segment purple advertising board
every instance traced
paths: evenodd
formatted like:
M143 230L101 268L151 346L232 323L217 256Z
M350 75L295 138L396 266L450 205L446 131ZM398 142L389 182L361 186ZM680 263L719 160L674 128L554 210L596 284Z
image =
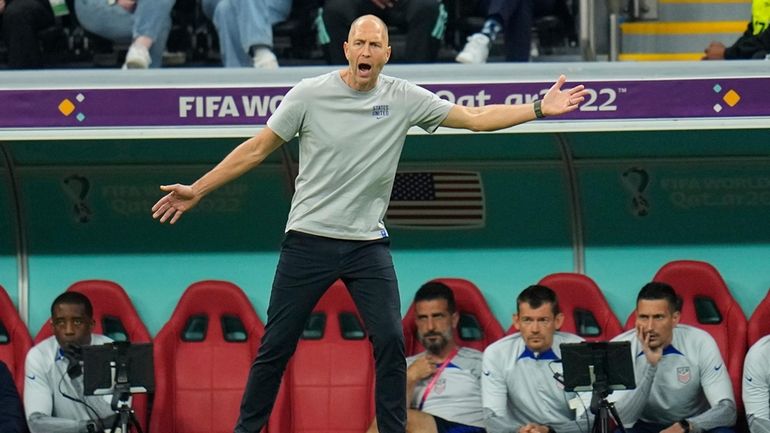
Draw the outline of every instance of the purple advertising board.
M109 88L0 90L0 128L200 126L230 126L263 125L290 87L244 87ZM608 81L585 82L589 95L580 110L558 118L573 120L716 118L770 116L770 77L745 78L677 79ZM475 106L502 103L509 104L531 102L543 96L551 83L502 83L421 84L443 98L462 105Z

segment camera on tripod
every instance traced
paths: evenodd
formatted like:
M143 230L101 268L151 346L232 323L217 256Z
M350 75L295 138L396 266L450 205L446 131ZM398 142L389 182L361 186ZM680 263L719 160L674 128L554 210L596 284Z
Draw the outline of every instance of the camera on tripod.
M128 433L132 425L138 433L143 433L130 404L130 396L134 393L149 393L154 392L154 368L152 343L144 343L114 342L102 345L86 346L82 347L84 395L112 395L111 407L117 414L111 428L112 433L119 427L122 433Z

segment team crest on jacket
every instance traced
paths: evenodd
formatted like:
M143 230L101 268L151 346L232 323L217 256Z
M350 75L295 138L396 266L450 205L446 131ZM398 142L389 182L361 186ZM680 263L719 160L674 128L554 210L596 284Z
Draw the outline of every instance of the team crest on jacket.
M689 382L691 377L690 371L690 367L678 367L677 370L677 378L679 382L685 384Z
M446 378L439 378L436 383L435 385L434 392L438 395L442 395L446 388Z

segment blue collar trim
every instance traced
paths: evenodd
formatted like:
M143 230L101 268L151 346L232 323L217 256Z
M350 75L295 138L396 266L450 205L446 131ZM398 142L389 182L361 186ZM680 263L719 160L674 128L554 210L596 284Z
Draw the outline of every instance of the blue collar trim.
M683 353L682 353L673 346L669 345L670 346L667 346L663 349L662 356L671 355L677 355L684 356ZM644 355L644 351L640 351L637 356L638 357Z

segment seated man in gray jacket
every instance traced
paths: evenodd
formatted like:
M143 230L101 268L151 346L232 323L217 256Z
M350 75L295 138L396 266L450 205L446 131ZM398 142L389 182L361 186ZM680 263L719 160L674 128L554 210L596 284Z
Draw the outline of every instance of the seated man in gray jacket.
M620 417L625 425L634 425L628 433L688 433L695 432L730 433L736 420L736 406L731 382L716 342L708 333L695 327L679 324L681 302L671 285L659 282L651 282L643 287L637 296L636 327L616 337L614 341L630 341L638 386L636 390L616 392L617 404L624 414Z
M110 404L111 396L84 396L82 367L79 361L79 351L82 346L108 343L112 340L102 335L91 333L94 325L92 304L85 295L75 292L65 292L55 299L51 308L51 324L54 335L34 346L27 354L25 366L25 376L24 403L27 421L31 433L88 433L101 432L105 426L110 427L115 416Z

